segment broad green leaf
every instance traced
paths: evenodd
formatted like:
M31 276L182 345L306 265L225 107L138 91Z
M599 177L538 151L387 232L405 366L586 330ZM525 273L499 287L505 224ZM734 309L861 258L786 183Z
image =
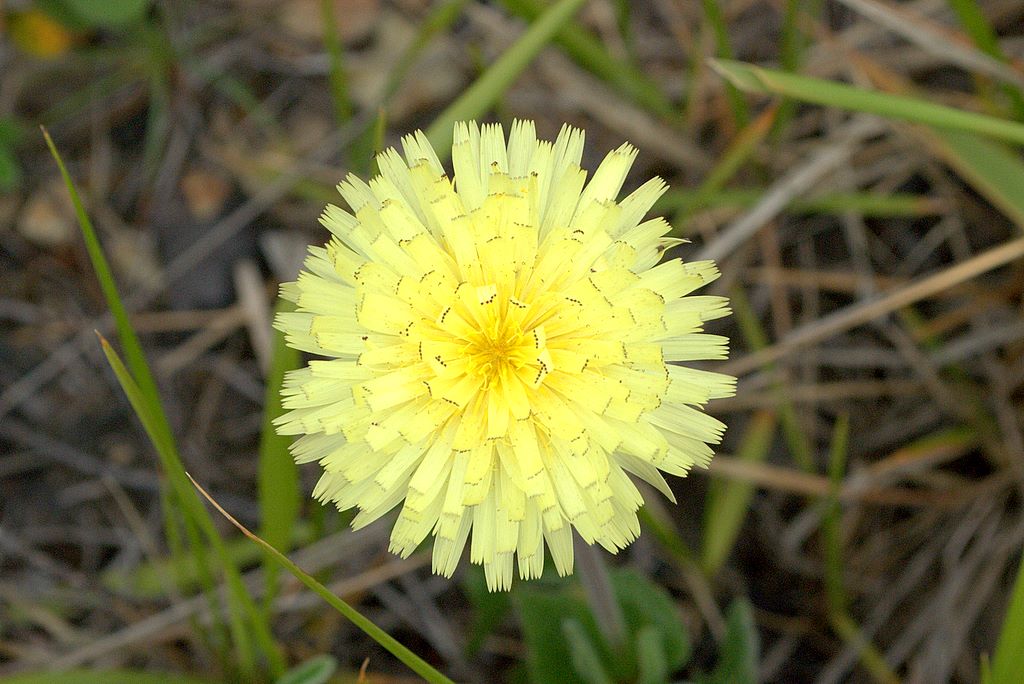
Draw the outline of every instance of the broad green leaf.
M536 19L523 35L490 66L464 93L444 110L427 129L426 134L442 162L450 156L455 122L476 119L487 112L536 56L585 4L586 0L559 0Z
M869 113L945 128L962 130L1024 144L1024 124L937 104L914 97L864 89L835 82L763 68L740 62L725 60L711 60L711 64L718 72L740 88L749 92L778 94L813 103Z
M25 128L17 119L10 117L0 117L0 146L14 147L20 143L25 137Z
M559 584L541 586L542 581L519 585L513 595L513 601L519 617L526 647L526 663L531 684L587 684L573 666L573 655L562 626L566 620L576 620L593 645L601 651L602 663L610 659L593 617L582 599L557 588Z
M589 684L613 684L613 680L606 671L596 647L587 631L579 621L573 618L566 618L561 624L563 635L568 646L573 667L583 680Z
M691 646L688 632L675 603L666 590L631 568L622 568L611 571L611 580L630 634L637 636L652 627L660 637L664 661L669 673L677 671L689 661L691 654Z
M726 634L718 655L718 661L713 672L696 680L702 684L756 684L759 680L758 676L759 646L760 640L753 618L752 607L746 599L736 598L726 611Z
M627 648L613 654L599 630L587 602L575 583L546 584L539 582L519 586L513 597L527 647L527 662L531 682L542 684L561 682L594 682L598 672L593 665L596 653L604 672L614 681L635 681L642 672L676 672L689 661L691 650L688 634L674 601L664 589L634 570L625 568L611 570L610 577L612 587L622 612L627 632ZM573 622L571 638L565 633L567 620ZM589 646L577 652L584 636Z
M669 669L664 649L664 642L663 635L654 627L649 625L644 627L636 634L635 647L637 663L637 684L662 684L668 681Z

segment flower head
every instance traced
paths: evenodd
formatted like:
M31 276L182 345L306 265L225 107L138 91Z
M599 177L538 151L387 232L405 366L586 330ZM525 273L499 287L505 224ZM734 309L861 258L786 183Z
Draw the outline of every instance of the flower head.
M581 167L583 131L565 126L554 143L537 140L532 122L514 122L507 144L500 125L456 124L452 154L454 178L450 180L422 132L403 139L405 160L392 148L377 157L381 174L368 184L351 175L338 188L352 212L329 205L320 221L334 236L324 248L313 247L297 281L282 286L282 295L298 306L275 321L291 346L326 357L288 375L279 433L301 435L292 448L298 462L319 461L324 470L313 495L342 509L359 507L352 526L362 527L402 504L391 537L390 550L405 557L433 533L433 571L451 576L471 535L471 561L483 565L490 589L511 586L514 555L524 580L542 574L545 542L559 574L573 571L572 531L614 553L640 534L636 512L644 501L627 472L674 498L660 471L680 476L708 462L725 426L697 408L711 399L733 394L734 378L670 362L726 358L726 338L702 332L703 322L729 313L726 298L689 294L719 276L713 261L662 260L664 250L683 241L666 237L668 222L643 218L666 186L656 177L617 203L616 199L637 151L627 144L608 154L588 183Z

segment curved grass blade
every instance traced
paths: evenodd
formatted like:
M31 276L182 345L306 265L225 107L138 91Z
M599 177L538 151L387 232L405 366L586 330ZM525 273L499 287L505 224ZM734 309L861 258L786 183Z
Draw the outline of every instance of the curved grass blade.
M171 483L171 495L165 500L176 501L181 506L187 529L192 525L202 531L212 546L229 584L228 612L232 637L238 652L238 665L243 674L255 674L257 654L253 636L265 655L274 675L284 670L284 661L267 624L244 589L238 569L224 551L223 542L209 515L188 483L170 426L160 400L156 384L119 294L110 268L89 217L63 161L46 129L41 127L47 145L57 164L72 201L89 255L128 358L127 368L105 340L100 336L105 354L152 442ZM191 551L202 568L208 567L203 543L193 543Z
M248 529L232 516L197 483L191 475L185 474L202 496L222 515L244 535L262 547L268 555L281 565L362 631L428 682L442 684L454 684L453 682L375 624L300 568L286 556Z
M272 421L283 413L281 391L285 373L301 366L301 356L298 351L286 345L283 333L275 329L273 335L272 357L266 384L263 419L259 449L258 480L259 503L261 516L260 535L281 552L287 552L294 541L302 500L297 467L289 451L290 437L277 434ZM279 566L264 556L265 590L263 600L264 614L268 611L276 594ZM291 308L291 303L279 299L275 313Z
M714 59L709 62L714 69L741 89L750 92L783 95L807 102L853 110L945 128L963 130L1024 144L1024 124L937 104L913 97L891 94L854 87L840 83L767 69L736 61Z
M153 427L162 442L173 443L170 427L165 420L160 420L165 414L159 400L157 387L117 289L112 273L90 219L61 157L45 127L40 127L51 154L55 160L71 198L87 251L108 307L113 315L118 336L124 351L127 366L142 391L143 399L158 420Z
M173 499L180 505L186 518L186 530L191 522L199 527L212 544L225 573L229 589L229 622L233 639L239 651L239 668L255 677L256 667L256 653L248 627L263 624L254 604L242 584L240 576L228 557L221 538L208 514L193 490L188 492L181 490L179 479L188 477L173 446L158 440L158 426L163 416L154 415L141 390L120 358L104 337L97 332L104 353L131 405L155 447L160 454L172 486ZM273 668L283 670L283 660L272 641L275 652L267 655L280 663ZM205 556L196 556L196 562L205 565ZM261 646L267 646L264 639Z

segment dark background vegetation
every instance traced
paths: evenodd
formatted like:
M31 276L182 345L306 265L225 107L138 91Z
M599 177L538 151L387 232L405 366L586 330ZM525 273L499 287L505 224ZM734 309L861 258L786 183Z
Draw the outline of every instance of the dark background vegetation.
M1024 3L1004 0L973 2L995 34L988 45L968 26L961 2L593 0L503 94L486 120L535 119L540 137L553 138L564 121L587 129L586 168L627 139L641 150L626 189L661 174L674 189L658 208L691 243L676 254L719 258L724 276L711 291L732 296L736 313L712 329L733 339L731 361L713 367L740 376L738 395L708 407L730 427L713 468L673 482L678 507L649 494L647 527L637 544L607 561L661 586L692 647L693 657L673 660L675 680L715 671L728 641L728 607L739 598L752 608L746 653L765 682L978 681L980 654L994 649L1024 537L1019 488L1024 482L1022 262L960 278L956 268L1021 235L1024 200L993 189L977 166L929 129L734 91L705 62L716 55L925 98L1010 119L1024 115ZM293 278L306 245L326 240L316 218L346 170L370 174L372 150L430 122L510 46L544 2L429 2L425 0L336 0L328 22L320 0L138 1L92 15L77 2L5 1L0 14L0 673L72 667L149 670L218 680L235 676L222 644L207 634L208 608L194 585L168 583L161 476L153 450L110 371L92 331L113 332L64 187L36 125L47 125L84 197L153 368L187 468L243 524L259 527L256 472L266 372L272 352L269 320L277 283ZM387 522L346 532L346 518L307 499L318 469L302 467L303 515L293 540L301 564L441 670L462 681L517 681L537 675L535 645L521 627L534 604L481 597L479 575L465 563L452 582L430 575L428 554L402 561L386 553ZM370 681L408 680L409 672L297 584L285 582L270 621L289 665L327 653L339 661L338 682L354 677L366 657ZM940 285L909 301L886 298L929 277ZM258 572L259 556L243 541L233 546L244 569ZM573 596L573 584L553 584L546 591Z

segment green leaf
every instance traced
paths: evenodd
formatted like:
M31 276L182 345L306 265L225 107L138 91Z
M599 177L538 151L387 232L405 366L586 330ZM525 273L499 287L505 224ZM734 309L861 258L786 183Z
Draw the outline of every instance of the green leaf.
M642 673L652 676L660 672L672 673L683 667L690 660L691 648L687 631L676 606L668 592L635 570L624 568L611 571L610 578L614 593L622 612L628 637L626 643L636 649L613 653L601 635L590 609L576 584L546 585L537 582L519 586L513 597L527 647L527 662L531 682L542 684L561 682L597 682L598 672L594 665L596 656L604 673L614 681L634 681ZM570 620L574 625L565 627Z
M591 639L592 637L578 620L571 618L567 618L561 622L562 632L568 645L573 667L587 684L612 684L613 680L605 670L600 654Z
M338 127L343 127L352 116L353 108L349 95L348 79L342 43L339 35L335 10L336 4L334 0L320 0L321 20L323 27L323 42L329 59L328 80L329 88L334 105L335 121Z
M840 215L846 212L854 212L867 217L906 217L910 218L942 215L949 211L950 202L941 198L907 193L856 192L828 192L815 197L794 198L785 208L789 213L801 215ZM750 207L758 202L765 192L764 188L743 187L718 190L708 193L698 190L670 190L658 200L653 210L655 214L662 215L672 211L678 211L682 214L716 208L728 208L737 209ZM968 134L956 133L978 140L983 140L990 145L997 145L982 138Z
M637 684L662 684L668 681L669 669L665 653L663 635L654 627L649 625L642 628L637 634L635 640L635 648L637 660Z
M587 0L560 0L542 14L514 44L506 51L454 102L437 117L427 130L426 134L442 162L450 156L455 122L475 119L485 114L562 27L566 25L584 4Z
M691 658L691 645L688 633L674 601L665 589L631 568L622 568L611 571L611 580L628 629L631 635L637 636L652 627L661 639L661 650L667 671L672 673L683 667Z
M12 675L1 679L2 684L213 684L208 680L188 676L173 674L165 674L128 670L72 670L61 672L49 672Z
M1024 124L1014 122L929 102L918 98L869 90L830 81L763 68L740 62L725 60L710 60L711 65L722 75L740 88L749 92L783 95L807 102L853 110L945 128L963 130L1024 144Z
M610 659L593 617L582 599L570 595L563 591L553 591L551 586L541 587L542 581L528 585L520 584L512 597L521 623L526 650L526 662L529 673L529 681L533 684L586 684L586 680L574 669L572 651L563 631L562 624L567 620L575 620L588 637L590 643L603 652L602 659Z
M754 684L758 683L759 637L753 618L752 607L746 599L736 598L726 611L726 634L720 650L716 667L712 674L697 679L704 684Z
M325 684L338 668L337 660L331 655L324 654L314 657L289 670L277 680L275 684Z

